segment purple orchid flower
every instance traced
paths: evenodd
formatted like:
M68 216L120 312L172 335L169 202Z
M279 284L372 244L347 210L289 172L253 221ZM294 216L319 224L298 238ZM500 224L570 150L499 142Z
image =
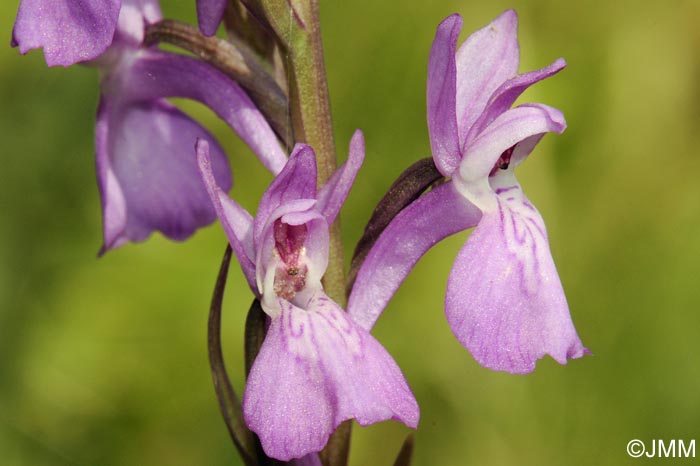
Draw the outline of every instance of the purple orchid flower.
M198 228L214 221L216 215L198 174L196 159L191 149L197 138L215 139L203 127L166 101L167 97L183 97L203 102L233 128L274 174L281 170L287 158L268 123L242 89L226 76L206 63L192 58L142 47L145 26L162 19L157 0L127 0L111 2L103 0L65 0L54 2L23 0L20 6L12 42L23 52L43 45L47 63L67 65L90 58L101 72L101 96L96 123L96 158L98 185L102 201L104 240L100 253L130 241L144 241L155 229L174 240L185 240ZM218 183L227 190L232 184L227 158L219 144L211 144L212 165Z
M533 372L537 360L548 354L561 364L587 354L573 326L564 293L550 252L544 223L539 213L526 197L514 175L514 168L525 159L546 132L564 132L565 121L560 111L542 104L526 104L510 108L518 96L529 86L560 71L566 65L562 58L538 71L518 75L519 54L516 13L510 9L484 28L474 33L457 49L456 44L463 23L459 15L451 15L439 25L430 55L427 90L429 131L434 161L440 172L451 180L421 197L398 215L380 237L360 269L348 305L349 315L367 329L371 328L393 294L420 257L432 246L449 235L476 226L455 261L448 280L445 304L447 318L454 335L484 367L514 373Z
M314 151L308 146L298 143L285 167L262 196L257 215L254 219L218 186L211 167L206 140L197 143L197 153L201 174L227 236L252 291L258 297L269 320L267 335L250 372L243 399L244 418L250 429L257 434L267 455L284 461L322 450L331 434L342 421L354 419L363 426L388 419L398 420L413 428L417 426L419 415L418 406L399 368L384 348L325 294L321 282L328 263L329 229L346 197L364 157L364 140L359 130L351 140L349 159L317 193L316 186L316 165Z

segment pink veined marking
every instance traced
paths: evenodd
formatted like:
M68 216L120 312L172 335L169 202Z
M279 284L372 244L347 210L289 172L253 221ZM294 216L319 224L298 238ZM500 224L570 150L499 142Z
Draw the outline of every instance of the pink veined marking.
M506 245L508 249L516 258L521 278L521 285L528 294L537 292L541 278L539 272L539 249L537 237L546 242L546 234L535 217L537 210L525 199L511 201L510 197L499 203L499 211L506 238ZM510 217L510 221L506 223L505 218L506 214ZM518 205L525 208L518 209ZM510 204L515 204L512 208ZM533 215L528 215L529 211Z
M494 191L497 195L513 190L517 190L520 189L516 186L509 186L511 187L503 188L499 188ZM513 199L515 198L511 198L509 199Z
M288 306L287 313L287 320L286 324L289 330L289 335L294 338L300 338L304 335L304 331L305 327L303 322L299 322L298 330L295 331L294 322L293 316L294 310L293 306L289 303L284 303Z

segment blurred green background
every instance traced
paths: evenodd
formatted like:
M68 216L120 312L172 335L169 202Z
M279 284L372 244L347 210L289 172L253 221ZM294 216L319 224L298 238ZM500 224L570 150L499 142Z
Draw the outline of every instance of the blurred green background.
M512 6L520 15L521 71L539 68L563 55L570 65L563 73L529 90L523 98L562 108L570 126L563 136L547 136L519 172L521 183L546 220L553 252L579 334L594 355L560 366L547 357L530 376L514 376L481 369L451 335L441 307L450 264L468 234L461 234L436 246L420 263L398 293L373 332L400 364L421 406L423 415L416 437L415 465L552 465L697 464L694 460L629 459L624 448L630 439L700 439L700 151L700 1L642 2L629 0L565 2L550 0L474 2L467 1L389 2L354 0L322 2L322 20L338 150L343 159L354 128L363 128L367 141L367 159L343 212L343 232L348 258L376 201L405 166L430 154L425 117L425 81L427 57L437 23L454 11L464 15L464 37ZM218 225L204 229L182 245L155 235L144 244L127 246L96 259L101 242L100 211L94 173L93 126L98 94L96 71L83 67L47 69L38 50L23 57L8 47L0 47L0 210L0 465L239 465L216 405L207 363L205 333L208 300L226 239ZM251 210L270 178L226 126L200 105L182 104L213 130L230 155L237 184L232 194ZM251 296L237 267L232 267L224 317L226 357L236 386L242 391L241 329ZM354 429L351 465L390 465L408 429L395 422ZM162 1L167 16L194 21L194 2ZM17 1L1 3L1 28L8 44Z

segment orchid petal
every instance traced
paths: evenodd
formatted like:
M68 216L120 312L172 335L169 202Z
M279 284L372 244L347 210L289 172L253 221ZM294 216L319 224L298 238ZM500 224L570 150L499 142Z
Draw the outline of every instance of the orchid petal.
M510 171L499 175L500 181L494 195L497 199L498 210L486 212L455 260L448 282L445 304L448 322L454 334L480 364L491 369L513 373L533 372L537 360L548 354L563 365L568 359L581 357L588 352L583 346L573 326L563 290L550 252L544 223L539 213L524 195L519 185Z
M121 4L121 0L55 0L48 2L44 0L21 0L13 31L12 46L19 46L20 53L25 54L30 50L43 47L47 66L68 66L78 62L94 59L103 53L112 42L116 27Z
M514 168L524 161L527 156L533 151L535 147L544 136L544 134L536 134L538 135L531 136L521 141L516 144L511 155L510 167Z
M129 44L136 47L141 45L144 38L146 26L154 23L162 19L162 14L157 0L122 0L122 6L119 15L115 39Z
M519 49L517 37L517 15L514 10L507 10L488 25L470 35L460 47L456 55L456 116L459 128L460 148L464 148L467 134L473 123L483 111L491 95L503 82L517 74L519 62Z
M365 329L371 329L388 302L416 263L429 249L439 241L451 235L476 225L481 215L480 211L454 189L453 183L449 182L434 189L405 208L389 225L380 236L363 263L357 275L348 303L348 312L352 319Z
M197 174L196 160L191 148L197 137L214 139L206 130L170 104L158 101L127 105L112 104L104 97L98 116L97 139L98 183L103 197L105 240L102 252L128 241L144 241L154 229L175 240L184 240L193 234L196 229L212 222L216 217L206 192ZM220 185L229 190L231 181L227 159L219 145L214 143L212 153L213 171Z
M445 19L438 27L429 57L427 87L427 116L431 147L434 160L439 171L445 176L450 176L460 163L460 144L455 106L457 73L455 56L456 44L462 25L462 20L459 15L455 14Z
M212 169L208 141L199 138L196 144L196 154L199 171L217 215L223 227L231 247L239 262L250 287L257 295L255 265L255 252L253 248L253 218L247 211L234 201L222 190L217 182Z
M208 106L236 132L273 174L277 174L283 168L287 158L279 143L275 134L264 117L247 95L237 84L222 73L203 61L189 57L153 50L138 50L132 62L127 76L122 76L124 89L113 90L125 99L140 100L149 100L168 97L183 97L196 100Z
M227 0L197 0L197 14L200 31L207 36L211 36L215 35L219 25L223 18L227 2Z
M362 426L388 419L395 419L415 428L418 422L418 406L400 370L391 357L371 335L348 319L340 307L321 293L309 303L309 309L301 309L284 300L279 300L282 311L278 318L272 319L267 335L249 375L243 400L244 417L251 430L258 434L265 452L268 456L285 461L321 450L336 427L343 421L355 418Z
M291 461L292 466L322 466L322 463L317 453L311 453L300 458Z
M562 114L558 109L541 104L525 104L507 111L498 116L490 125L471 142L460 165L459 176L455 177L455 181L460 189L464 194L464 184L479 180L486 179L501 155L508 149L532 136L550 132L562 133L567 125Z
M254 236L257 245L261 237L263 229L268 222L271 213L287 202L300 199L316 199L316 191L317 173L315 156L312 147L302 144L297 144L284 168L275 178L263 195L260 201L257 214L255 218Z
M322 212L326 218L329 225L333 223L349 192L354 182L356 176L363 162L365 154L365 147L363 133L358 129L354 134L350 142L349 156L346 162L339 168L335 172L322 188L318 191L318 210Z
M123 235L127 222L127 206L125 197L111 163L109 137L111 105L107 99L101 99L98 108L95 132L96 158L96 169L102 209L104 245L100 251L100 255L106 251L108 243L112 249L118 247L129 240Z
M515 101L526 89L532 85L557 73L567 66L564 59L559 58L547 67L537 70L516 76L506 81L494 92L486 106L486 107L477 120L472 126L467 137L466 145L497 117L509 109Z

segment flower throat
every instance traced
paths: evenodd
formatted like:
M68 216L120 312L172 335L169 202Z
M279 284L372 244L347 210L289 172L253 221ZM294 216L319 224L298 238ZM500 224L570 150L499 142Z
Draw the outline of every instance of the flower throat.
M305 263L304 258L306 254L306 249L304 245L307 235L307 229L306 225L291 225L284 223L280 220L275 220L274 229L275 248L281 260L275 271L274 290L277 296L290 300L300 291L306 286L306 277L308 269Z

